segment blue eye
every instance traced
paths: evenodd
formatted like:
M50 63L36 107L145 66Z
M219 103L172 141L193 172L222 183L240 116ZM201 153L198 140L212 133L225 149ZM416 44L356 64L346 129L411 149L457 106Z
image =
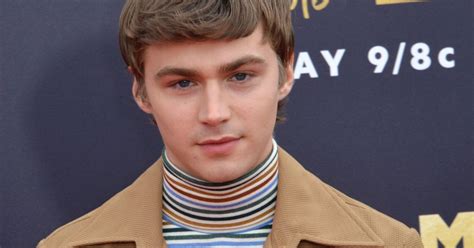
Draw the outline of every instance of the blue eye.
M236 81L243 81L248 79L249 75L246 73L235 73L237 74L233 75L232 79Z
M188 80L181 80L177 82L175 86L178 88L182 89L189 88L191 86L192 82Z

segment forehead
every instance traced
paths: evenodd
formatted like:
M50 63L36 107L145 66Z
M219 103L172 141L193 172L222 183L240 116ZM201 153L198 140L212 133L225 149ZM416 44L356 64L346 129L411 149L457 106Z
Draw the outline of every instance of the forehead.
M232 61L241 57L250 55L260 57L265 60L271 60L276 59L276 54L273 50L269 42L266 42L263 36L262 29L259 25L251 35L242 38L230 40L183 41L173 42L169 41L163 42L157 42L150 45L145 49L143 59L145 72L151 69L157 69L164 66L199 67L218 65Z

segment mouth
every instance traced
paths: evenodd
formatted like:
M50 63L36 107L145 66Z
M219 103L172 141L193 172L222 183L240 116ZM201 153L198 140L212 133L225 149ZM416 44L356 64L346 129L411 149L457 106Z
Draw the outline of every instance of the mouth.
M228 136L223 136L225 137L214 138L208 139L198 142L199 147L203 150L204 153L210 156L218 156L227 155L231 153L235 148L239 142L241 138L242 137Z

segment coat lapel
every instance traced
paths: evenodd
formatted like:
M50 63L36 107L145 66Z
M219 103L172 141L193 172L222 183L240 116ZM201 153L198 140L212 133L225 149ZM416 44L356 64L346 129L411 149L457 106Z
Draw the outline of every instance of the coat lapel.
M296 247L302 241L329 246L383 246L383 242L367 225L362 222L344 202L321 181L316 177L307 171L292 157L279 147L279 177L276 210L272 231L264 247Z

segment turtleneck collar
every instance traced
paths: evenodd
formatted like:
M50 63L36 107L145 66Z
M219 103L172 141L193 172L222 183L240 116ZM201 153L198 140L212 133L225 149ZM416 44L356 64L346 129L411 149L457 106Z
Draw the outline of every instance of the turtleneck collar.
M246 174L234 180L228 182L218 183L203 181L185 173L172 163L166 155L166 150L163 151L164 172L163 189L163 219L171 223L192 230L209 233L228 233L252 230L272 223L275 207L278 178L278 161L277 144L273 139L273 147L266 159Z

